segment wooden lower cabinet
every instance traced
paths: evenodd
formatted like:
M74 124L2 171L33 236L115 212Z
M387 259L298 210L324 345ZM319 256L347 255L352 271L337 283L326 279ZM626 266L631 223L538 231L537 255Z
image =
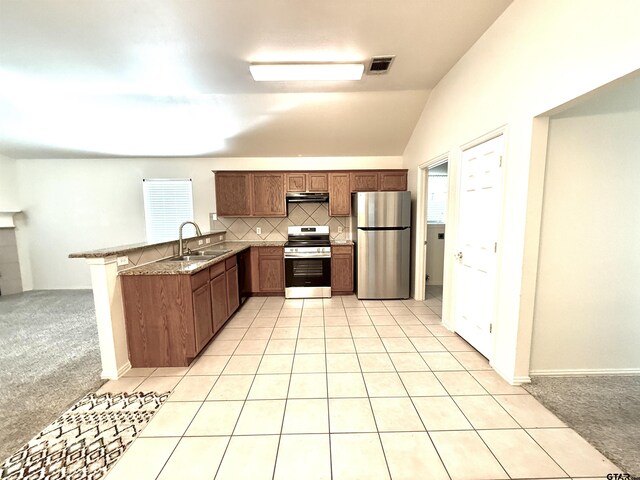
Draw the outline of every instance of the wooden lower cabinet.
M251 247L250 260L251 279L250 283L251 289L250 293L254 295L283 295L285 282L284 279L284 251L283 247L255 247Z
M213 335L214 331L212 316L212 305L208 282L192 292L193 314L195 334L195 345L196 351L200 351L206 345Z
M236 256L193 274L163 275L121 275L122 294L130 362L133 367L176 367L187 366L207 344L239 306L238 270Z
M238 283L238 271L237 266L233 266L233 267L226 271L226 278L227 306L227 318L231 316L238 308L240 304L239 292Z
M227 279L224 271L210 281L210 288L212 311L214 333L217 333L221 329L228 317L227 284Z
M332 294L351 294L354 290L354 275L353 252L353 246L348 245L342 246L331 246L331 286Z

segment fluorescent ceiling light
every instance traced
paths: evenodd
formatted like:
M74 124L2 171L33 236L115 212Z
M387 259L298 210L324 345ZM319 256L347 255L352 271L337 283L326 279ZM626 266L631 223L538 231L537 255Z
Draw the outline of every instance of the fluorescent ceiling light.
M283 63L279 64L271 63L263 64L251 64L249 68L254 80L257 81L329 81L352 80L361 80L364 70L364 64L348 63Z

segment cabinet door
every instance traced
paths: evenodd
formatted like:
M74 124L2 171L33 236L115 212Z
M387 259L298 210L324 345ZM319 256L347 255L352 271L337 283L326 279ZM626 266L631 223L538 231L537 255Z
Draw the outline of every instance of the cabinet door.
M286 192L306 192L307 184L306 186L307 175L304 173L287 173L286 176Z
M192 292L193 312L194 327L195 331L196 352L199 352L211 338L213 334L212 307L209 286L208 282Z
M227 299L227 317L229 317L236 311L239 306L239 297L238 274L237 266L233 266L232 268L226 271Z
M351 201L350 178L349 173L329 173L329 216L349 216L351 212Z
M328 183L328 173L308 173L308 192L329 192Z
M379 174L379 183L380 191L407 191L407 172L384 172L380 171Z
M355 192L362 191L378 191L378 172L351 172L351 191Z
M260 292L264 292L279 293L284 292L284 260L283 256L259 256L258 260L259 264L259 286Z
M227 294L227 286L225 273L223 272L210 281L211 301L214 333L216 333L224 324L228 317Z
M243 172L215 172L216 207L217 215L222 216L251 216L251 174Z
M346 254L332 254L331 263L331 286L332 292L347 293L353 292L353 253L348 253Z
M252 174L252 180L253 184L252 195L253 206L252 213L255 216L286 216L286 210L284 177L284 173L269 173L257 172Z

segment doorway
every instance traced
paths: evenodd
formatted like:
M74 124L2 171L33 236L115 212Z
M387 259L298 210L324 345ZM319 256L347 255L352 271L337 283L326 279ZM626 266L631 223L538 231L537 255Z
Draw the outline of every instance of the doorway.
M425 286L425 298L428 306L442 316L443 285L444 269L444 252L448 198L448 184L449 180L448 171L448 160L428 167L427 172L426 226L426 263Z

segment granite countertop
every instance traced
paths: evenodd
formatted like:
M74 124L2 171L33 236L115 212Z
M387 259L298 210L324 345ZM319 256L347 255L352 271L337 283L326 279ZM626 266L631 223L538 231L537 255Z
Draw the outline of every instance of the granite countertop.
M102 258L116 255L120 256L142 248L167 245L175 243L177 244L178 239L160 242L144 242L119 246L98 249L90 251L73 253L69 254L69 258ZM218 234L225 234L227 230L216 230L204 233L200 236L196 237L188 237L184 240L190 240L194 238L205 237Z
M144 265L120 271L118 275L168 275L193 274L210 267L235 255L251 247L284 247L285 241L226 241L218 244L211 245L203 249L208 251L223 250L230 250L228 252L206 261L174 261L162 260ZM353 245L353 241L332 241L331 245Z
M126 270L120 271L118 275L169 275L192 274L198 272L227 259L253 246L271 247L280 247L284 246L284 241L227 241L212 245L202 249L207 251L224 250L230 251L207 261L174 261L162 260Z

